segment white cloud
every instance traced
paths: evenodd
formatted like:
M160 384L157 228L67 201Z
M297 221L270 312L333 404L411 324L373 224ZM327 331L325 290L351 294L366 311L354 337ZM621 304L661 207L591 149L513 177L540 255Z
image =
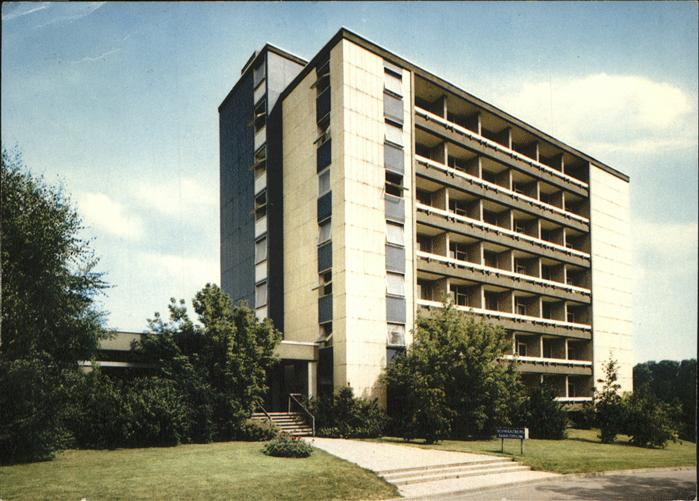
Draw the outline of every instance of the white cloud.
M140 183L134 190L135 197L144 205L169 216L194 217L199 215L201 209L209 211L218 206L218 186L205 186L193 178L183 177L176 180L162 183Z
M119 48L115 48L94 57L87 57L87 56L75 61L70 61L70 64L78 64L90 62L94 62L106 59L110 55L117 53L122 50Z
M517 116L577 147L595 154L623 151L639 153L693 147L697 145L697 99L684 90L671 84L633 75L612 75L601 73L579 77L560 77L546 81L526 82L518 88L509 89L496 99L504 108L510 110Z
M81 213L85 219L85 221L96 229L103 231L109 234L130 239L137 239L143 234L143 225L141 219L137 216L128 213L126 209L119 203L113 200L107 194L96 192L83 192L78 197L78 202Z
M144 252L139 256L140 265L145 269L150 270L155 274L159 276L168 276L173 282L177 281L194 284L200 288L207 282L218 282L219 266L217 259L188 256L184 256L154 252Z
M8 21L40 11L44 10L50 7L50 2L30 3L31 4L16 2L8 2L3 4L2 21Z

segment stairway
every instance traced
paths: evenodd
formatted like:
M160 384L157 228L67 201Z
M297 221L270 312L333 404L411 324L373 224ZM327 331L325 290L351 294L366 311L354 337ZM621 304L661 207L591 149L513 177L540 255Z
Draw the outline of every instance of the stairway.
M312 427L306 421L304 414L296 412L268 412L267 414L260 412L252 414L251 419L265 422L269 421L267 415L271 418L272 424L282 432L295 436L313 436Z
M509 459L494 458L460 463L452 463L400 469L380 471L376 472L387 481L399 487L414 484L472 477L482 477L488 475L496 475L530 470L530 467L519 464Z

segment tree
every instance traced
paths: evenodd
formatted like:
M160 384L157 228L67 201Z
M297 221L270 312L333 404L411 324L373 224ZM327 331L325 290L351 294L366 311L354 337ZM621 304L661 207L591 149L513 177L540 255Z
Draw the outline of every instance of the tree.
M473 435L478 436L492 434L497 426L509 425L524 399L523 387L512 367L499 362L510 342L504 330L483 321L478 321L458 310L451 304L445 304L444 308L417 319L413 345L408 348L403 361L400 357L387 371L386 378L390 398L400 402L402 416L397 416L398 422L409 423L428 421L441 430L451 430L452 434L462 437ZM447 420L445 425L439 420Z
M182 300L179 304L172 298L169 306L170 320L164 322L158 313L149 323L152 334L144 337L137 347L143 356L158 366L161 377L173 380L188 400L190 408L197 412L191 418L192 436L200 441L232 439L239 434L245 421L262 401L268 389L266 383L267 372L277 361L274 350L282 337L269 320L259 321L251 309L241 304L232 306L229 298L216 285L208 284L194 298L193 307L201 325L194 324L189 318Z
M69 197L61 187L49 185L41 178L34 177L27 169L19 153L12 153L3 148L0 175L0 258L2 273L2 310L0 321L0 462L10 462L49 458L62 443L61 417L68 400L64 384L68 375L78 369L78 360L90 360L94 355L100 339L106 335L103 327L104 315L95 305L95 296L106 287L101 274L94 271L97 261L90 247L90 242L81 238L82 222Z
M677 433L674 416L680 415L679 404L673 405L659 401L653 394L643 390L637 390L631 395L623 399L625 410L625 422L624 429L625 433L631 436L630 443L643 447L664 447L669 440L677 441Z
M621 433L624 423L624 408L619 391L621 387L617 382L618 378L618 366L617 361L611 358L603 364L604 379L599 379L598 382L604 384L600 392L595 391L595 409L596 421L600 429L600 438L603 443L612 443L615 439L617 434Z
M560 402L556 401L553 389L548 384L542 384L537 386L530 391L526 402L524 415L526 416L526 422L529 429L531 438L550 439L563 439L566 435L566 428L568 419L567 414Z
M680 437L696 442L696 359L688 359L680 362L665 360L659 362L651 361L635 365L633 369L634 390L646 392L673 408L679 408L680 430Z

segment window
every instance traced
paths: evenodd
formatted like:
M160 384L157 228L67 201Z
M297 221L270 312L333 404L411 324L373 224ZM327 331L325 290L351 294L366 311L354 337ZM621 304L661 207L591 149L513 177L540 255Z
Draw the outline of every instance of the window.
M518 342L517 345L517 355L522 356L526 357L527 355L527 344L523 342Z
M403 176L386 170L385 177L385 193L398 197L402 197L403 193Z
M496 183L497 181L497 174L490 171L484 170L482 172L482 179L491 183Z
M385 140L399 146L403 146L403 132L402 128L396 125L387 122L386 125Z
M552 319L553 315L553 307L551 303L547 303L545 301L542 305L542 317L546 319Z
M552 280L553 274L553 268L552 266L542 265L542 278L546 280Z
M488 210L484 209L483 212L483 221L489 224L493 225L497 225L498 221L498 214L495 212Z
M497 267L498 261L497 253L493 251L488 250L484 250L483 254L484 258L484 262L485 266L492 267Z
M319 244L325 243L331 239L331 220L329 219L319 224Z
M318 181L319 185L318 192L318 197L320 197L329 191L330 191L330 170L326 169L325 171L321 172L318 176Z
M525 194L526 192L526 187L523 183L513 182L513 191L520 194Z
M514 223L514 231L518 232L519 233L525 233L526 231L526 222L522 220L515 220Z
M255 219L258 220L266 215L266 192L261 192L255 199Z
M484 291L485 301L485 308L489 310L498 311L498 293L490 291Z
M449 207L451 211L459 215L464 216L468 216L468 202L460 200L450 199L449 202Z
M566 318L567 322L574 323L576 322L576 316L574 312L568 311L566 315Z
M255 263L259 263L267 259L267 243L266 238L263 238L255 243Z
M572 344L568 344L568 359L571 360L577 360L581 357L579 357L578 347Z
M327 295L332 294L332 271L328 271L321 274L319 278L320 282L319 292L321 297Z
M255 131L259 131L263 127L265 126L266 120L266 100L262 100L255 108L254 113L254 121Z
M403 103L402 99L394 96L388 93L384 93L383 99L384 107L384 116L389 119L398 123L403 123Z
M516 304L516 313L520 315L527 315L527 304L521 301L517 301Z
M515 272L519 274L526 274L527 272L527 268L526 264L523 260L519 259L515 259Z
M463 286L451 286L450 288L453 295L455 304L462 306L468 306L468 289Z
M402 96L402 81L401 77L395 75L387 72L385 74L384 86L385 90L390 92L398 96Z
M253 86L255 87L263 81L266 75L266 67L264 59L261 64L254 68L253 73Z
M388 170L402 174L404 171L404 152L402 148L399 148L389 143L384 143L384 167Z
M572 382L568 382L568 397L575 397L577 396L575 384Z
M320 326L319 331L321 340L325 340L329 342L328 337L332 335L332 322L328 322L321 325Z
M417 238L418 249L419 251L431 253L432 251L432 239L428 236L422 235L418 235Z
M418 189L416 192L417 203L421 203L427 205L431 205L431 193L427 191Z
M431 300L432 298L432 283L424 280L418 280L417 285L417 295L418 299L422 299Z
M387 281L387 294L391 295L400 296L405 296L405 281L404 276L400 274L392 273L388 272L386 277Z
M255 302L256 308L267 304L267 283L265 282L256 286L255 297Z
M542 229L541 232L541 239L551 242L553 242L555 239L553 230L548 230Z
M387 326L387 344L390 346L405 346L405 326L400 324L393 324L389 323Z
M386 232L387 242L392 244L404 246L404 229L403 225L392 223L387 223Z
M546 358L554 358L553 353L553 347L551 342L544 339L543 344L543 357Z
M449 246L450 252L450 257L457 260L466 261L468 260L468 251L466 245L453 242L450 242Z

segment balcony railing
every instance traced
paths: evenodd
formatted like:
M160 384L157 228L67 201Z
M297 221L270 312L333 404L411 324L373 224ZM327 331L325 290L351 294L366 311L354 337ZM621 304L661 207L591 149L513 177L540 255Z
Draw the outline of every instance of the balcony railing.
M504 355L502 358L506 360L514 360L522 362L545 364L567 365L572 366L580 366L591 367L593 362L589 361L553 358L510 355Z
M538 284L562 289L573 292L577 292L589 296L592 292L588 289L570 285L554 281L531 276L529 275L518 273L478 264L421 251L417 251L417 256L424 259L439 261L457 267L478 270L490 273L497 274Z
M451 219L475 226L507 235L513 238L525 240L541 246L556 250L572 256L578 256L586 259L590 259L590 254L545 240L497 226L493 224L487 223L451 212L428 205L417 203L415 208L424 212L429 212Z
M589 397L555 397L555 400L560 402L567 403L576 403L581 402L579 403L592 401L592 396L587 396Z
M517 314L466 306L455 305L455 308L466 312L480 315L512 320L525 321L550 326L587 330L591 330L591 325L543 318ZM418 299L416 303L420 306L439 308L445 307L442 302L422 299Z
M519 159L539 169L555 175L583 188L588 188L588 184L580 180L555 169L516 151L489 139L471 130L465 128L457 124L416 106L415 113L429 120L437 122L466 136L483 144L485 144L508 155Z
M497 192L506 194L514 198L560 214L566 217L580 221L584 223L589 223L589 219L562 209L525 195L484 180L480 178L419 155L415 155L416 161L430 167L440 170L451 175L461 177L472 182L479 184L485 188L493 190Z

